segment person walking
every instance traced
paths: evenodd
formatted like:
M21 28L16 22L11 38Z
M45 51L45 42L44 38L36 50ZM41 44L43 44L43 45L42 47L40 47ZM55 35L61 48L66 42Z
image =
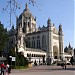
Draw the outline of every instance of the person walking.
M66 65L67 65L65 61L65 71L66 69Z
M11 69L8 63L6 65L6 71L5 75L9 74L8 75L11 73Z
M5 69L4 61L1 65L1 75L4 75Z

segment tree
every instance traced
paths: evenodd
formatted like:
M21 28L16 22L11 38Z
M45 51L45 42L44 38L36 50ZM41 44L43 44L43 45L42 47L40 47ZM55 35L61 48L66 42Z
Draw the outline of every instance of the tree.
M15 48L16 47L11 47L11 49L9 51L9 56L13 56L14 57L16 53Z
M73 55L70 60L70 62L73 66L74 59L73 58Z
M23 53L22 52L18 52L18 54L16 56L16 66L27 66L28 64L28 60L25 58Z
M2 25L0 21L0 56L1 54L1 53L6 45L6 43L8 40L7 28L6 30L3 25L3 23Z
M74 49L74 56L75 54L75 47Z
M8 5L4 6L3 11L4 13L7 9L9 16L10 14L10 27L12 24L11 25L12 21L12 16L11 18L12 14L13 13L15 17L17 17L16 13L17 9L18 9L22 8L19 6L23 4L19 4L19 2L15 0L8 0L7 3L7 4ZM34 6L36 2L34 1L36 0L28 0L29 4L32 4ZM11 11L8 10L9 8L10 10Z

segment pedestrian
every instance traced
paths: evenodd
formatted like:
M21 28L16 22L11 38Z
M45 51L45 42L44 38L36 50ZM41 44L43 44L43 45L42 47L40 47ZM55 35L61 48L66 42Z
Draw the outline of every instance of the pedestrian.
M8 63L6 65L6 74L10 75L9 74L11 73L11 69Z
M65 71L66 69L66 61L65 63Z
M61 65L64 70L64 63L61 64Z
M1 75L4 75L5 69L4 61L1 65Z

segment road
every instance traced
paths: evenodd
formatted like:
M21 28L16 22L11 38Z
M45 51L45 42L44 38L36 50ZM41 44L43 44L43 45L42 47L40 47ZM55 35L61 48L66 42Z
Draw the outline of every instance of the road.
M14 69L12 69L12 71L11 75L75 75L75 66L67 66L67 70L62 69L62 67L60 66L49 66L43 65L45 66L35 66L25 70L25 69L18 70Z

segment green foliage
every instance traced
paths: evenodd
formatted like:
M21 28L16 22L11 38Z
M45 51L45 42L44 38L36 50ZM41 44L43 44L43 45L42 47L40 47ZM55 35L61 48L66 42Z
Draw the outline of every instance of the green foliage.
M16 48L12 47L11 48L9 51L9 56L15 56L15 49Z
M12 66L12 69L27 69L29 67L27 66Z
M28 65L28 61L24 56L22 52L19 52L16 56L16 66L24 66Z
M7 28L6 30L3 25L3 23L2 25L0 21L0 53L1 53L6 44L6 43L8 40Z
M73 64L74 60L72 55L70 62L73 66Z

